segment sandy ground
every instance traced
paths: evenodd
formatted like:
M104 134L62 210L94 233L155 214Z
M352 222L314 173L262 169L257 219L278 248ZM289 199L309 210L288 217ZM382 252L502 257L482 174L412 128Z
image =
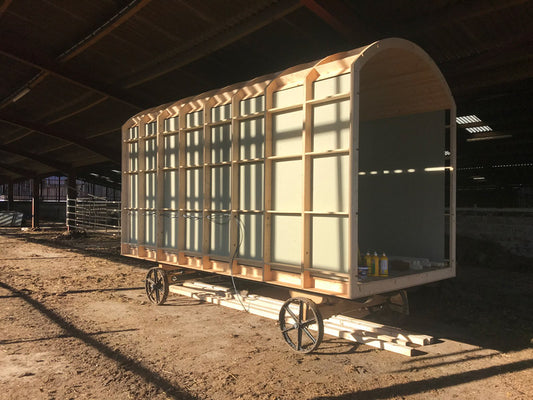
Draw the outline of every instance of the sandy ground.
M412 314L404 324L406 328L438 337L440 342L424 348L425 354L411 358L326 336L317 352L306 356L292 352L282 339L275 321L170 294L166 305L157 307L147 302L143 285L145 273L153 264L119 256L119 240L109 235L90 235L86 238L67 240L57 236L59 231L24 232L13 228L0 228L0 399L11 399L370 399L529 399L533 397L532 273L463 267L458 278L439 287L422 288L410 295Z

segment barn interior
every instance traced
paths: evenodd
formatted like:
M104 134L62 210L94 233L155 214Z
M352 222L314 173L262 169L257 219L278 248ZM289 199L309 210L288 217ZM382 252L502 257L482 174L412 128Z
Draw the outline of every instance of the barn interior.
M512 363L479 368L479 376L458 371L445 381L436 376L417 384L380 381L387 389L369 388L360 398L384 398L421 393L423 384L436 384L448 389L461 382L481 382L502 372L522 373L533 367L531 353L517 353L530 347L532 322L529 314L533 244L533 1L381 0L362 2L355 0L242 0L168 1L142 0L56 1L4 0L0 5L0 225L15 225L18 231L0 231L0 238L21 239L20 226L36 234L24 243L41 243L38 235L52 226L60 232L78 225L87 231L103 229L118 233L120 226L122 124L143 110L273 73L388 38L404 38L418 45L433 59L450 87L456 106L457 146L456 184L458 281L439 287L438 296L424 288L413 295L413 314L424 317L409 325L414 329L433 324L437 334L444 332L475 347L456 349L457 359L471 352L475 366L497 353L476 351L475 346L516 352ZM24 288L37 293L42 288L6 274L0 281L0 300L14 297L27 301L67 333L107 355L114 354L131 375L140 376L156 389L129 393L130 397L185 398L178 384L160 371L155 375L132 354L125 357L83 332L91 329L59 318L34 299ZM370 171L388 168L382 159L361 160L361 170L369 173L360 179L368 195L360 203L367 216L366 231L371 231L375 220L389 221L399 232L428 221L413 220L399 212L425 193L410 192L391 209L388 199L387 176L370 177ZM427 215L435 229L416 238L435 242L448 233L446 216L449 196L427 189L443 212ZM98 245L96 234L82 250L72 241L65 245L84 257L95 257L93 249L100 248L99 261L110 262L118 253L116 240ZM105 222L81 222L84 213L70 210L68 200L83 199L105 207ZM531 395L525 374L517 378L511 391L517 399ZM396 150L362 135L362 145L384 149L380 156L393 158ZM175 219L168 218L164 242L175 243ZM427 151L430 161L442 160L440 155L418 142L413 154ZM121 284L99 275L98 292ZM387 131L373 122L362 122L361 131ZM219 382L233 382L242 372L231 369ZM129 275L120 291L140 285ZM438 313L452 328L442 327L431 318ZM194 231L201 229L201 222L190 218L188 228ZM443 176L428 172L428 188ZM134 268L129 265L115 268L125 276ZM192 393L201 393L202 387L187 381ZM3 269L9 271L9 261L0 254ZM68 289L54 289L59 301ZM443 254L450 250L440 241L437 248ZM403 172L413 167L396 160ZM61 267L61 281L72 272ZM395 182L416 178L405 173ZM402 246L391 237L387 247ZM56 252L56 239L45 242ZM221 399L240 398L236 391ZM90 290L81 284L68 290ZM19 343L11 337L0 344ZM57 389L66 398L77 396ZM18 211L17 218L3 211ZM183 352L192 359L201 355ZM247 257L260 258L253 250ZM334 398L349 399L349 393ZM250 113L258 106L250 102ZM101 392L102 399L113 393ZM213 324L213 333L222 324ZM165 325L152 323L164 331ZM448 116L434 115L440 121ZM352 349L344 349L350 358ZM215 373L207 369L197 373Z

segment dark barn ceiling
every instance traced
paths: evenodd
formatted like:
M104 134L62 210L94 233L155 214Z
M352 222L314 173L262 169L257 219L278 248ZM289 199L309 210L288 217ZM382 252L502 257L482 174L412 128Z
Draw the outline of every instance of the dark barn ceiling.
M120 142L120 128L124 121L143 109L269 73L388 37L401 37L417 43L435 60L449 83L457 103L458 115L476 115L482 120L458 129L458 188L510 185L532 185L533 159L533 1L517 0L379 0L363 2L355 0L202 0L195 1L126 0L4 0L0 7L0 183L75 171L80 176L103 176L103 182L119 182ZM464 127L474 127L487 124L493 130L488 133L470 133Z

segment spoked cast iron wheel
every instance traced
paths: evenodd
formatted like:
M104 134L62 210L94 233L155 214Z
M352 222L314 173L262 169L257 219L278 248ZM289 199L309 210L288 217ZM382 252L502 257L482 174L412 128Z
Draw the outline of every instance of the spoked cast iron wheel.
M149 300L153 303L157 305L161 305L166 301L169 291L169 287L168 278L166 272L162 268L154 267L149 270L146 277L145 282L146 293Z
M309 353L318 348L323 338L324 328L322 317L316 305L312 300L301 297L296 297L288 300L282 305L279 316L279 322L281 331L284 339L291 348L296 351L302 353ZM316 325L313 330L309 329L311 325Z

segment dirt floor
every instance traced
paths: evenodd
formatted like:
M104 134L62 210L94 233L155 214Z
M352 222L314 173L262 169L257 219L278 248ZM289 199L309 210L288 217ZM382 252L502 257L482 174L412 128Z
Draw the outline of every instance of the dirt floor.
M425 287L410 294L412 315L402 324L406 328L437 337L440 342L424 347L424 354L411 358L326 336L317 353L302 355L292 352L283 340L275 321L170 294L167 305L157 307L147 302L144 290L145 272L154 264L119 256L119 239L109 234L91 234L87 237L75 238L59 235L61 229L32 232L0 227L0 399L299 399L529 399L533 397L533 325L532 308L533 268L516 270L509 266L486 268L460 266L458 278L439 286Z

